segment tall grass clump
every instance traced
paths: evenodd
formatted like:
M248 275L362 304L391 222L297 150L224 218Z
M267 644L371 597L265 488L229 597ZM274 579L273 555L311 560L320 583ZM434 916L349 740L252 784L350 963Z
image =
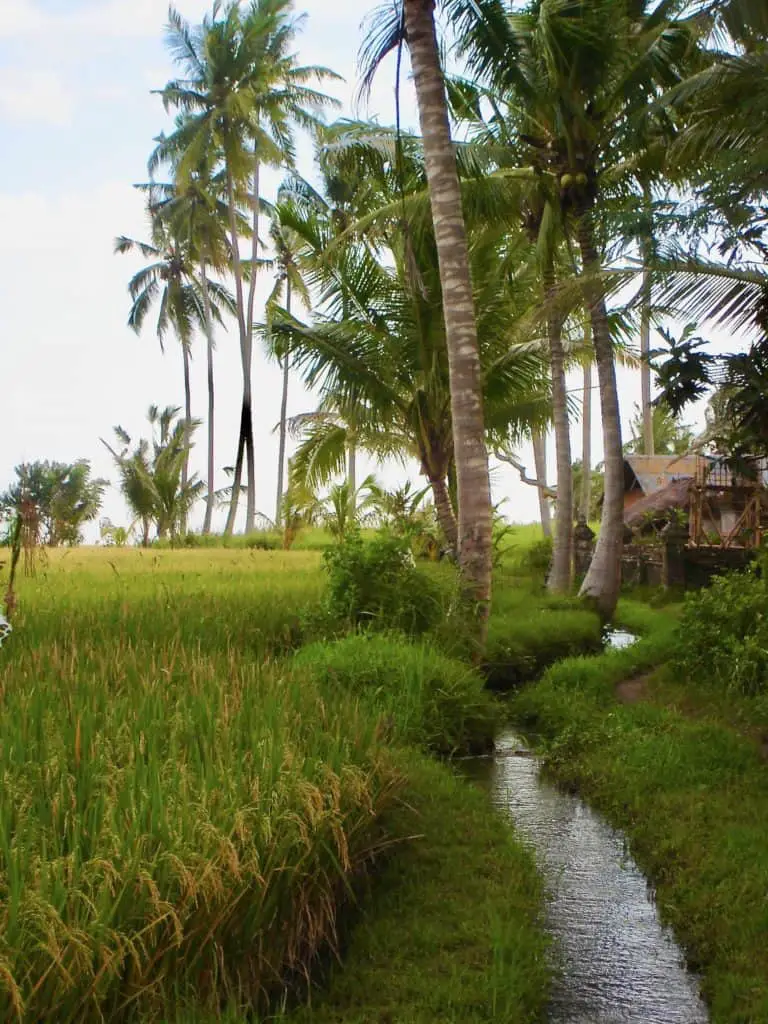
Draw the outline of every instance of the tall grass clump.
M303 648L291 659L290 670L330 691L356 695L363 705L379 717L382 733L387 739L416 744L434 752L446 755L484 752L489 748L500 722L500 706L484 687L483 678L465 663L446 656L426 643L413 643L402 637L364 634L351 636L334 642L317 642Z

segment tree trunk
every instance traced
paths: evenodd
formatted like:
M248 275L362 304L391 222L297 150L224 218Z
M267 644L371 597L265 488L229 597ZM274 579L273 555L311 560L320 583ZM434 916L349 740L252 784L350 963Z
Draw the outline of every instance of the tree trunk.
M623 459L620 417L612 344L603 289L598 280L588 282L585 295L589 308L599 385L604 456L604 497L600 529L592 560L579 594L591 600L606 622L613 615L619 595L621 574L621 559L623 540ZM577 227L578 241L585 273L596 277L600 269L600 260L596 249L590 208L585 207L581 212Z
M562 341L562 318L554 312L547 317L547 331L552 387L553 417L556 451L557 477L557 508L552 563L547 583L548 589L556 593L568 593L572 585L573 511L572 465L564 351ZM545 268L545 284L547 297L551 297L555 286L555 274L551 260Z
M214 420L215 403L214 384L214 332L207 278L206 260L202 260L200 267L204 312L206 340L207 364L208 418L208 435L207 468L208 491L206 501L206 508L202 534L209 534L212 527L212 519L215 502L215 443Z
M438 522L452 551L456 554L458 543L458 527L445 478L439 476L428 478L433 494Z
M190 358L189 343L182 341L185 401L185 422L184 439L186 448L182 465L181 480L182 490L186 490L189 476L190 447L192 418L191 403ZM181 534L185 535L187 531L187 516L185 511L179 519L179 529Z
M592 380L591 363L585 363L583 371L582 418L582 461L583 473L581 485L581 513L588 522L590 515L592 484L592 473L591 436Z
M644 455L655 455L655 449L653 427L653 415L651 389L651 369L649 360L650 346L650 324L651 280L649 271L645 270L643 274L640 337L641 364L640 368L641 378L641 397Z
M652 285L649 265L652 257L653 225L652 195L647 185L643 186L643 199L644 211L648 218L649 231L643 235L641 242L644 266L642 285L641 323L640 327L641 377L641 401L644 448L644 455L655 455L653 427L653 413L651 401L651 367L649 362Z
M552 533L551 518L551 512L546 485L547 466L546 453L546 434L537 430L532 433L532 442L536 479L541 482L537 489L541 525L544 537L551 537Z
M451 139L444 80L441 68L434 19L434 0L405 0L405 30L412 64L440 272L450 381L452 425L457 476L459 563L465 584L478 608L480 639L484 641L491 594L492 550L492 517L488 455L485 443L481 372L467 241L454 146Z
M240 258L234 187L231 171L227 166L226 174L232 267L235 284L236 307L244 382L249 376L248 371L246 318L241 259ZM226 537L232 535L237 514L241 486L243 458L245 411L245 396L244 398L238 441L230 504L224 532Z
M347 467L347 484L349 499L350 510L354 513L356 512L356 492L357 488L356 479L356 446L353 438L349 444L348 448Z
M252 363L254 307L257 273L259 213L260 167L258 155L255 150L254 157L252 208L252 243L251 274L249 286L246 327L246 358L243 370L244 376L244 395L243 402L246 457L248 480L246 504L246 533L252 532L255 527L255 454L252 415Z
M289 354L287 351L284 357L280 420L279 431L278 472L277 479L275 523L279 526L282 520L283 482L286 447L287 425L287 411L290 365ZM291 280L286 278L286 311L290 316L291 310Z

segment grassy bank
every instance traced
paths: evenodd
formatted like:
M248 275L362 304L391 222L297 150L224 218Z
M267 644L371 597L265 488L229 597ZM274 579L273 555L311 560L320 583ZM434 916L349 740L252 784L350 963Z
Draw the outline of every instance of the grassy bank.
M714 700L706 686L672 677L669 670L653 671L671 658L676 643L674 610L657 611L626 601L619 609L619 622L647 634L635 647L594 658L570 658L549 669L540 681L514 696L513 714L543 737L547 767L564 785L575 786L627 835L638 863L655 883L660 910L686 948L691 965L702 972L702 989L711 1007L713 1024L754 1024L768 1020L768 841L768 769L755 736L738 723L755 719L736 696ZM630 703L621 703L617 685L634 679Z
M22 578L13 635L0 652L0 762L5 794L0 817L0 1015L3 1020L209 1020L226 1004L239 1021L244 1004L272 1014L303 991L346 936L344 969L334 969L323 1012L328 1020L381 1020L386 995L396 1020L491 1020L501 1006L507 1020L533 1020L546 994L538 886L531 860L481 797L424 754L487 748L499 715L478 674L429 646L391 637L318 640L323 579L317 554L220 550L114 550L55 553L33 578ZM368 948L378 948L374 993Z

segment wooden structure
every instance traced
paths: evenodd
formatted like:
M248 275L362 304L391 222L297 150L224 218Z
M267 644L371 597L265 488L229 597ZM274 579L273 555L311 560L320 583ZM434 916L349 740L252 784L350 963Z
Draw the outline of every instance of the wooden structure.
M768 464L765 459L751 459L745 462L743 469L737 470L716 457L698 457L694 476L690 485L689 522L689 545L693 547L752 548L759 546L768 522L768 501L766 489L768 478Z

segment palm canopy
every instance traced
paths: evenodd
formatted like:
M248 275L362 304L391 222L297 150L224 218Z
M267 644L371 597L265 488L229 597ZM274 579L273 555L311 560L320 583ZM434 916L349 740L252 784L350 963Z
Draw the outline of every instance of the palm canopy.
M317 115L335 101L311 85L340 77L325 67L297 65L292 47L304 18L291 18L292 0L253 0L245 9L238 3L223 4L217 1L200 26L192 27L171 7L166 41L183 76L169 82L161 92L165 105L185 113L171 136L161 138L151 162L152 167L171 156L179 156L178 170L183 178L215 153L225 161L235 180L244 181L252 170L254 152L263 164L293 164L295 156L294 124L315 130L320 122Z
M444 480L452 467L453 451L447 357L436 246L431 229L396 230L401 224L375 228L372 240L348 228L344 245L327 246L334 233L331 208L293 202L284 215L303 242L301 257L314 273L314 283L321 288L319 310L309 325L275 310L270 328L276 345L288 344L307 384L322 391L325 410L353 420L360 443L382 457L399 448L417 457L427 478ZM543 361L535 349L510 346L510 328L516 314L510 280L518 261L505 249L506 241L479 230L471 246L479 324L485 372L485 394L489 428L523 433L534 410L541 421L547 417L548 403ZM423 182L423 169L417 159L404 159L399 167L380 157L376 187L369 190L378 199L396 203L405 177L406 188ZM340 445L339 424L323 423L326 445ZM361 156L373 160L368 149Z

